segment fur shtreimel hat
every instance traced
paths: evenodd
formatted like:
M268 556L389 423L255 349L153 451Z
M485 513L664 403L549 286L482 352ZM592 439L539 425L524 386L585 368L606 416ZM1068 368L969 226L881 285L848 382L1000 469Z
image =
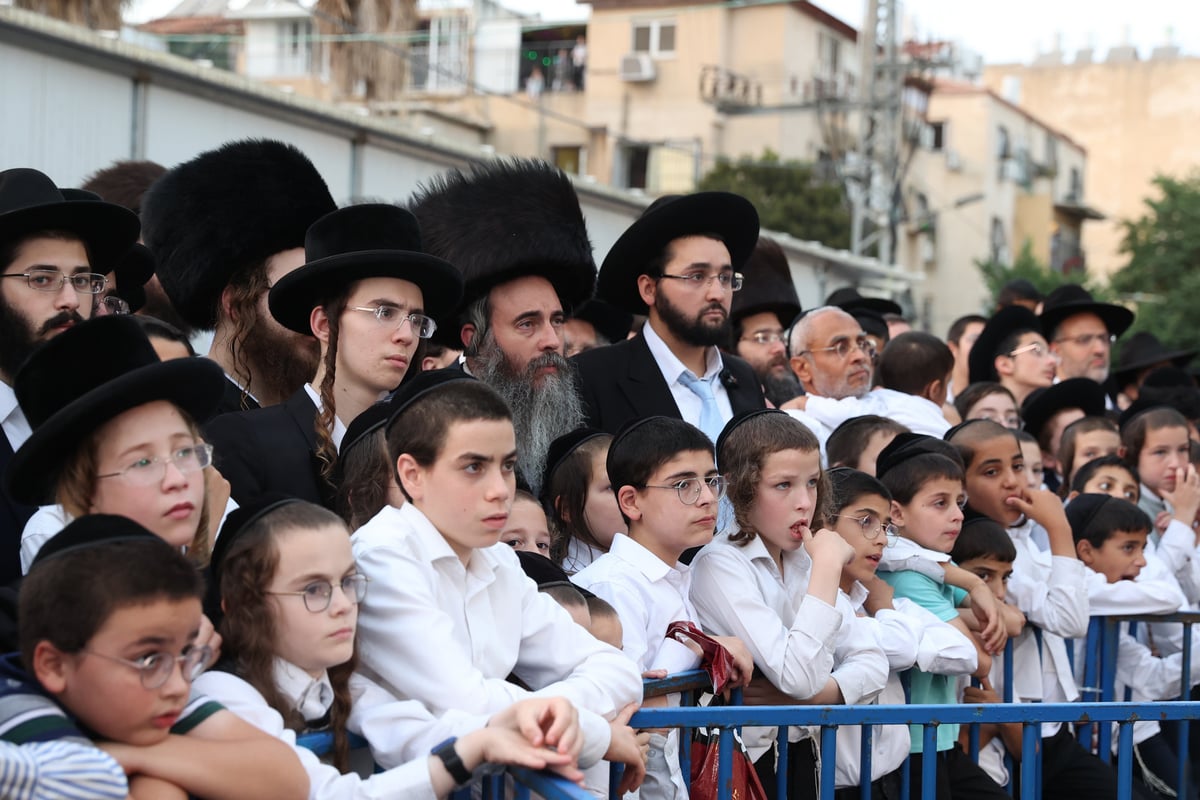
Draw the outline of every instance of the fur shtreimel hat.
M172 304L190 325L211 331L216 325L221 294L232 278L282 251L304 247L306 230L318 219L337 208L327 186L309 159L294 146L273 140L243 140L226 144L173 168L150 188L142 202L143 237L157 261L157 274Z
M466 290L459 311L497 285L524 275L541 275L550 281L567 311L592 296L597 272L581 208L572 182L565 172L541 160L505 159L472 164L466 171L455 169L421 186L410 200L410 207L418 221L426 253L452 263L463 275ZM460 326L454 319L439 319L433 341L461 349Z
M770 312L776 315L782 327L788 327L802 309L786 256L782 249L774 240L760 236L754 250L741 269L744 277L744 284L741 290L733 295L730 316L732 320L740 320L758 313Z

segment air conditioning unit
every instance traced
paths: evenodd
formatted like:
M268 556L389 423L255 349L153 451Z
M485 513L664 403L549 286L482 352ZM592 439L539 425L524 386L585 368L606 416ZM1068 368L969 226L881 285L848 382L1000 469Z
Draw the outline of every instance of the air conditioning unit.
M656 78L655 64L648 53L629 53L621 57L619 72L619 77L626 82L651 82Z
M957 151L950 149L945 149L946 168L952 172L960 172L962 169L962 164L961 159Z

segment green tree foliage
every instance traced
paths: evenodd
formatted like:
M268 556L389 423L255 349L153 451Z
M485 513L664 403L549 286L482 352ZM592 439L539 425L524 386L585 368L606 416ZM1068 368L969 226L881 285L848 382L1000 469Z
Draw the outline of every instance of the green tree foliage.
M1137 301L1137 317L1133 329L1152 332L1169 346L1183 348L1200 348L1200 327L1197 323L1197 304L1200 300L1200 172L1183 180L1160 175L1154 179L1157 195L1145 199L1146 213L1138 219L1122 223L1125 232L1120 251L1129 257L1128 264L1112 275L1111 284L1114 290Z
M760 158L744 157L736 161L721 159L700 182L699 189L706 191L729 191L745 196L757 207L763 228L787 233L801 240L814 241L836 248L848 249L850 241L850 215L838 183L820 179L811 164L793 160L782 161L777 154L767 149Z
M976 260L975 264L982 274L988 290L991 301L985 311L989 313L994 306L996 298L1005 284L1013 280L1022 279L1028 280L1044 295L1067 283L1076 283L1084 285L1097 299L1108 300L1111 294L1107 287L1096 284L1088 278L1077 273L1064 273L1053 270L1038 260L1032 250L1032 244L1027 238L1018 256L1010 266L993 260Z

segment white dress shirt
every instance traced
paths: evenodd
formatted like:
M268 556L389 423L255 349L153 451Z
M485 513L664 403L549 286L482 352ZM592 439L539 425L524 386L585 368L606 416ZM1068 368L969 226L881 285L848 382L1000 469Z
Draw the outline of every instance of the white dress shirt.
M14 453L31 435L31 427L18 403L14 390L6 383L0 380L0 425Z
M804 412L832 430L851 418L866 415L876 415L888 418L905 426L915 433L930 435L939 438L951 427L940 406L922 397L884 388L876 388L862 398L848 397L841 400L818 396L808 396Z
M334 419L333 429L331 433L331 438L335 447L340 451L341 443L345 435L347 428L338 415L335 412ZM303 388L310 398L319 414L323 411L323 404L319 394L313 386L309 383L305 383Z
M603 551L574 537L568 541L562 564L563 570L569 575L573 575L588 566L603 554Z
M353 534L351 541L358 569L371 580L371 589L358 614L361 671L396 697L417 699L438 715L451 708L489 715L530 694L505 678L514 673L540 696L564 696L577 706L586 742L586 758L594 760L593 746L602 755L608 748L611 731L604 718L611 718L628 703L641 700L641 673L626 655L595 639L525 575L512 548L502 543L472 551L465 566L431 522L410 502L400 508L386 507Z
M679 380L682 374L690 371L670 349L648 322L642 329L647 346L662 374L683 420L699 428L703 402L700 397ZM723 422L727 423L733 416L731 404L725 387L718 377L724 367L719 348L709 347L707 351L707 362L704 374L695 377L710 383Z

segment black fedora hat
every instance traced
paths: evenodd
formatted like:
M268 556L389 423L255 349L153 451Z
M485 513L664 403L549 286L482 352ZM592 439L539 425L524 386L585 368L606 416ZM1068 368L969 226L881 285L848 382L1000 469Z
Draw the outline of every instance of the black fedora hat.
M1134 319L1134 313L1123 306L1095 301L1087 289L1077 284L1064 284L1051 291L1043 301L1041 317L1045 337L1049 339L1053 337L1057 327L1066 319L1079 313L1092 313L1100 318L1111 335L1120 336L1129 328Z
M625 340L633 326L634 315L628 312L596 298L592 298L584 302L570 314L570 318L584 321L592 325L598 333L610 343L615 343Z
M110 272L115 274L115 294L128 304L130 312L135 312L144 306L146 298L144 287L154 273L154 262L152 254L142 243L134 242L129 249L108 266ZM64 188L60 190L65 200L103 202L101 196L91 191L74 188Z
M983 381L996 381L998 377L994 364L995 358L1000 355L999 349L1002 342L1013 333L1030 331L1042 334L1042 323L1033 312L1022 306L1006 306L998 311L988 320L972 348L969 357L969 379L971 383Z
M902 307L893 301L882 298L865 297L854 287L846 287L835 290L827 297L824 304L828 306L836 306L852 313L858 310L866 310L875 312L879 314L902 314Z
M311 335L310 314L323 300L355 281L376 277L396 278L411 282L422 290L424 314L436 318L453 310L462 297L463 285L461 274L447 262L424 252L416 218L407 210L389 204L365 204L346 207L330 213L313 223L305 237L306 263L279 280L269 292L269 309L284 328Z
M759 216L752 203L741 195L725 192L701 192L688 195L670 195L659 198L621 235L605 257L599 273L596 295L603 300L635 314L646 313L646 304L642 301L637 284L638 276L646 273L652 260L660 256L666 246L675 239L696 235L715 235L721 238L730 253L730 262L735 272L742 268L756 245L759 234Z
M779 320L780 325L786 327L803 309L795 287L787 257L778 243L767 237L760 237L753 251L741 268L744 278L743 288L733 295L730 318L735 321L760 313L774 313Z
M1185 367L1196 357L1197 350L1171 350L1165 347L1154 334L1139 330L1122 343L1121 349L1111 375L1120 389L1136 381L1137 374L1156 365L1173 365L1180 368Z
M4 475L5 488L15 501L31 504L52 503L55 485L67 455L105 422L134 407L161 399L177 405L197 422L203 422L215 412L225 387L224 373L216 363L199 357L160 361L139 323L129 316L108 316L87 321L58 335L34 352L14 377L14 392L34 432L13 456Z
M1024 423L1024 430L1036 438L1040 437L1041 431L1054 415L1061 411L1074 408L1082 410L1086 416L1104 416L1106 409L1106 396L1102 386L1093 380L1085 378L1072 378L1044 388L1036 389L1028 395L1021 407L1021 417Z
M34 169L16 168L0 172L0 242L11 242L38 231L61 230L76 234L86 245L93 269L101 274L109 272L117 258L138 240L140 221L134 213L118 205L101 201L97 195L80 191L71 193L59 189L49 177Z

